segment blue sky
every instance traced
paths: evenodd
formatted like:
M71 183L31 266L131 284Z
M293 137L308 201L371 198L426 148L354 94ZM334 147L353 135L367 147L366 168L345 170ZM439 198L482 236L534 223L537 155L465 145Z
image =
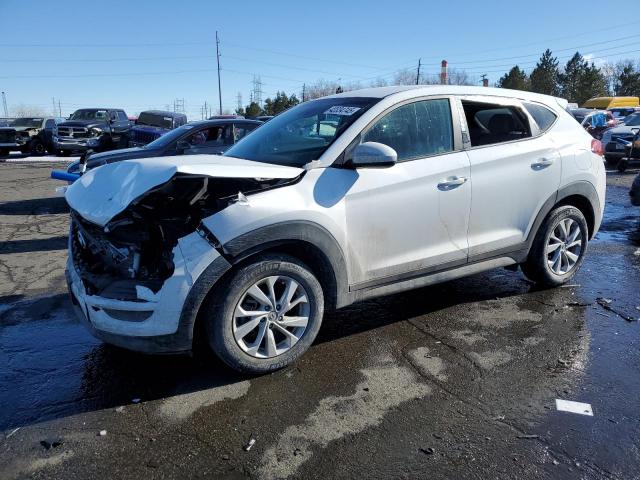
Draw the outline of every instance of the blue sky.
M53 97L61 102L64 116L83 106L124 107L130 115L149 108L173 107L173 99L184 99L189 119L199 119L203 103L218 105L215 53L215 30L220 31L223 109L234 110L239 92L247 104L254 74L262 78L264 99L279 90L300 95L303 82L312 83L320 79L368 83L377 77L391 79L394 71L405 67L414 68L421 57L424 73L438 73L441 59L447 59L452 68L465 69L477 81L484 72L493 84L515 62L529 71L545 47L551 48L563 63L577 49L599 61L640 58L640 20L615 18L616 25L602 23L603 2L586 0L520 2L506 1L384 1L302 2L298 1L240 2L141 0L97 2L69 0L59 1L0 0L0 90L5 91L10 109L19 104L34 105L51 112Z

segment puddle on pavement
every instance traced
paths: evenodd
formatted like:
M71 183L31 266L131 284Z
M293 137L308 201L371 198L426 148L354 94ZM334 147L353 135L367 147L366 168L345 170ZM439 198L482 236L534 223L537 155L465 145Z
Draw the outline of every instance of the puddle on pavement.
M608 199L606 203L603 221L599 231L596 236L596 240L629 243L640 246L640 208L631 205L628 199L627 189L618 189L614 190L610 187L608 194L613 193ZM626 195L627 197L621 203L620 199Z
M215 363L206 368L188 356L153 356L135 353L109 346L94 338L77 321L69 306L56 296L21 303L0 313L0 414L0 430L21 426L79 413L131 403L133 398L150 400L228 384L241 380L239 376Z

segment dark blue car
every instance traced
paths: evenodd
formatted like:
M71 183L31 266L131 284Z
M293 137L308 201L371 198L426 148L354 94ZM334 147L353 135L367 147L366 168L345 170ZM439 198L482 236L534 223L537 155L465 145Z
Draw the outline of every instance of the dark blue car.
M166 133L187 123L187 118L185 114L167 111L150 110L141 112L135 124L131 129L129 143L129 147L140 147L152 142Z
M227 120L208 120L192 122L177 128L147 145L101 153L91 153L84 159L87 170L103 165L131 159L165 156L197 154L221 154L245 136L260 126L264 122L242 119L231 119ZM67 168L67 173L74 175L80 174L80 162L74 162ZM53 178L72 181L76 178L58 176Z

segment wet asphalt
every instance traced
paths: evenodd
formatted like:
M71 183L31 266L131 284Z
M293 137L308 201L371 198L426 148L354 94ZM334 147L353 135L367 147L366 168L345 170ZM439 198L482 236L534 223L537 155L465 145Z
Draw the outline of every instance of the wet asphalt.
M636 172L609 173L605 219L596 240L590 243L586 263L569 287L546 290L537 289L519 272L500 270L359 304L327 316L315 345L295 365L270 375L251 378L234 373L212 357L146 356L111 347L91 337L74 319L65 290L64 273L68 211L63 199L52 197L58 182L47 179L51 165L0 164L0 478L240 478L273 479L285 478L640 479L640 340L640 208L630 206L627 191ZM593 416L556 411L556 398L591 404Z

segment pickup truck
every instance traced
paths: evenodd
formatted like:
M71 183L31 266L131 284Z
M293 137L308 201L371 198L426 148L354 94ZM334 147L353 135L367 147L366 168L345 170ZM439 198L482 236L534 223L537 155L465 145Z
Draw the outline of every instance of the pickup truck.
M136 121L129 134L129 147L141 147L155 140L170 131L187 123L187 118L185 114L167 111L150 110L141 112Z
M13 119L7 122L7 126L0 127L0 155L4 156L8 155L10 151L19 151L24 154L35 155L44 155L47 151L53 153L55 148L53 144L53 133L57 124L65 120L61 118L49 117L24 117Z
M132 125L124 110L111 108L86 108L77 110L65 122L58 124L53 136L54 146L57 155L67 156L76 151L83 152L90 149L94 151L105 151L128 146L128 135Z

